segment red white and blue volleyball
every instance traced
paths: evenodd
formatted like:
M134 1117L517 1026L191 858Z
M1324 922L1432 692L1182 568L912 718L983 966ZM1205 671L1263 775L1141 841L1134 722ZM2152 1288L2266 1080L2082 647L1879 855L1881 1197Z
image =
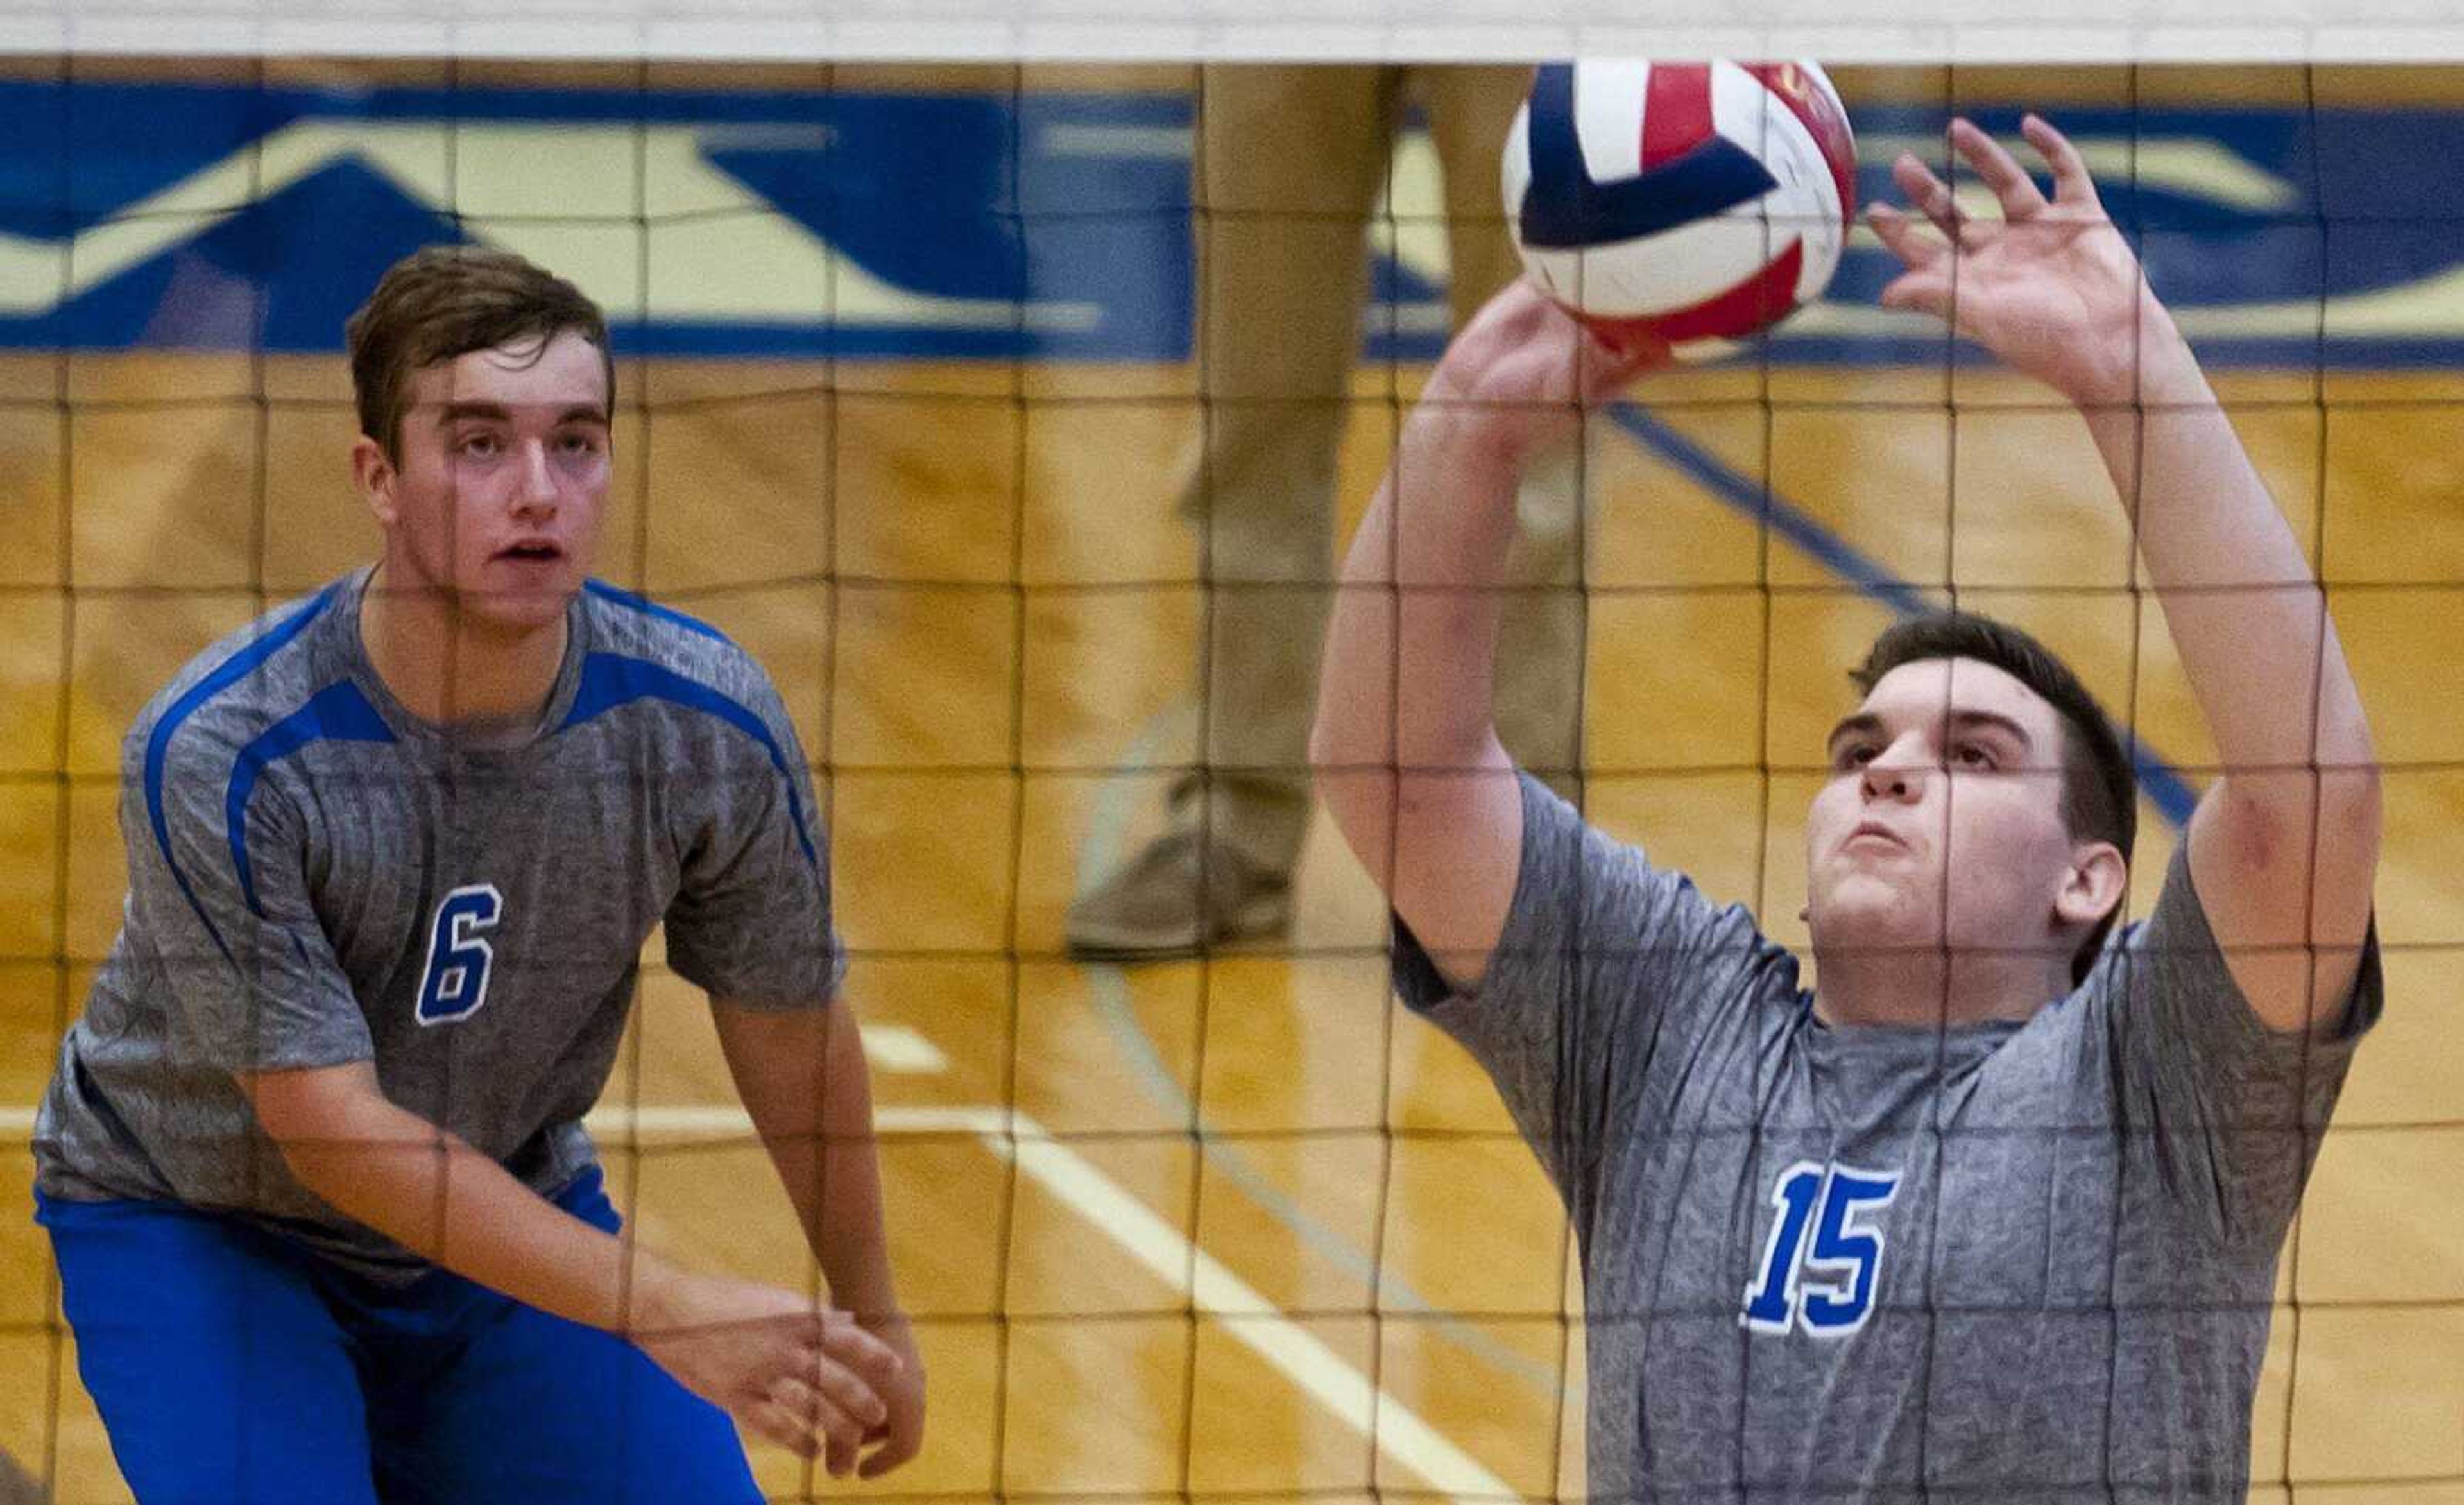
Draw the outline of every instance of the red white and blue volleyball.
M1837 269L1855 209L1855 145L1848 117L1830 79L1814 62L1669 62L1596 59L1541 66L1504 149L1503 181L1507 218L1529 276L1544 292L1612 340L1642 333L1668 342L1682 359L1720 355L1820 296Z

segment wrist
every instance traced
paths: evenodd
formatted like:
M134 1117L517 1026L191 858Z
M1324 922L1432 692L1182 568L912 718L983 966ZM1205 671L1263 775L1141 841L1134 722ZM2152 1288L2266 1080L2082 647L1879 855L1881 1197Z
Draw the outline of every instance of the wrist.
M913 1324L909 1317L894 1301L882 1307L862 1309L854 1313L861 1325L877 1336L911 1332Z
M687 1273L653 1255L636 1249L633 1252L614 1332L635 1335L670 1331L682 1325Z
M2089 372L2065 396L2093 418L2099 411L2156 408L2201 400L2207 388L2194 356L2168 309L2143 284L2128 315L2104 344L2110 359Z
M1409 453L1412 465L1456 481L1514 483L1546 438L1529 412L1467 402L1459 404L1423 405L1412 411L1397 449ZM1397 454L1397 475L1408 475L1402 454Z
M825 1269L831 1306L853 1317L869 1326L877 1321L904 1319L891 1279L887 1271L887 1260L871 1262L867 1268L843 1272Z

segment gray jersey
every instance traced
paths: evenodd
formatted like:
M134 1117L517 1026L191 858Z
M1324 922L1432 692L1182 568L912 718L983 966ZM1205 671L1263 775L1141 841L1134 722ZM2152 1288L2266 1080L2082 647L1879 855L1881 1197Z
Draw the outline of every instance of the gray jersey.
M366 659L358 631L363 573L261 620L198 657L143 713L124 744L121 822L130 877L123 927L66 1040L35 1130L39 1187L54 1198L154 1198L258 1216L372 1271L416 1269L407 1251L340 1215L298 1184L255 1124L232 1073L372 1062L389 1099L465 1139L542 1193L558 1189L592 1162L583 1119L615 1062L646 937L664 919L669 961L683 977L732 1002L757 1007L822 1007L835 994L843 961L829 919L826 855L803 757L775 691L751 658L708 626L593 581L567 609L568 649L536 736L480 748L411 715L393 700Z
M1583 825L1571 806L1526 778L1524 851L1512 911L1477 997L1452 996L1415 941L1397 935L1397 988L1482 1060L1567 1204L1586 1272L1590 1492L1596 1500L1882 1499L2243 1501L2252 1400L2266 1339L2276 1258L2354 1047L2382 1006L2375 944L2333 1038L2275 1035L2261 1027L2233 983L2178 854L2152 915L2109 950L2081 987L2022 1023L1937 1029L1829 1029L1814 1017L1793 957L1759 935L1743 908L1715 909L1685 880Z

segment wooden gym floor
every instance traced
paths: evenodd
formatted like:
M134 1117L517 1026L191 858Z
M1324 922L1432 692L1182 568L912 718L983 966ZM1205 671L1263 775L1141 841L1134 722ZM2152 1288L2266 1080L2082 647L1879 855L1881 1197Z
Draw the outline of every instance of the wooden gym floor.
M625 477L600 571L714 620L769 665L824 775L840 915L872 1049L896 1259L934 1377L929 1449L888 1493L1125 1497L1582 1494L1579 1303L1553 1199L1475 1068L1385 999L1375 894L1328 829L1312 832L1289 945L1137 970L1074 965L1060 955L1063 906L1153 829L1163 784L1196 754L1197 546L1170 505L1199 418L1185 367L673 363L626 371ZM339 362L142 355L1 362L0 491L0 1450L77 1505L126 1498L55 1325L46 1247L32 1227L25 1129L57 1040L116 925L121 875L114 782L120 736L152 689L210 638L364 557L374 535L346 490L347 407ZM2359 1060L2289 1251L2253 1440L2259 1498L2464 1503L2464 1095L2456 1089L2464 901L2450 865L2464 795L2464 678L2453 644L2464 589L2453 372L2233 372L2221 384L2247 438L2325 575L2391 774L2379 915L2391 997ZM1887 614L1814 555L1771 538L1660 451L1602 424L1590 444L1588 757L1592 813L1802 944L1797 820L1824 728L1850 698L1842 671ZM2151 602L2133 602L2123 529L2079 425L1996 375L1837 369L1681 373L1638 393L1673 429L1893 573L2038 630L2177 767L2211 759ZM655 966L601 1123L613 1176L645 1243L703 1266L794 1283L806 1270L782 1197L743 1130L698 999ZM1375 480L1409 370L1362 372L1341 474L1347 531ZM758 1466L774 1496L840 1492L767 1450ZM2135 902L2150 898L2173 833L2149 811Z

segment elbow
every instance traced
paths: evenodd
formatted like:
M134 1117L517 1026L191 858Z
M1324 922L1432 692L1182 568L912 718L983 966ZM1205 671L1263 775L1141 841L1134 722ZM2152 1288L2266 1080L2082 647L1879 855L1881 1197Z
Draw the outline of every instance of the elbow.
M2321 843L2376 852L2384 820L2384 775L2366 726L2356 713L2348 721L2332 718L2314 758L2317 839Z
M1358 757L1349 749L1341 730L1323 699L1310 730L1308 750L1311 778L1316 798L1340 830L1350 833L1350 807L1358 780L1355 772Z
M317 1127L287 1119L270 1123L261 1113L258 1122L274 1145L290 1176L305 1190L334 1207L356 1217L352 1207L354 1194L364 1182L341 1151L347 1141L347 1129L336 1126Z
M2302 874L2347 876L2374 869L2384 823L2383 774L2374 760L2365 759L2319 765L2292 776L2225 776L2216 786L2218 849L2241 873L2274 874L2287 881L2300 882Z
M354 1189L365 1154L400 1138L370 1068L363 1066L250 1073L238 1077L240 1088L251 1103L259 1128L274 1143L293 1176L308 1190L341 1206Z
M1373 723L1360 713L1367 698L1353 682L1356 676L1352 672L1353 654L1346 653L1345 624L1340 608L1330 623L1316 679L1316 693L1308 741L1308 756L1313 772L1322 781L1329 772L1365 760L1359 741Z
M1322 795L1331 774L1345 763L1342 737L1322 698L1311 722L1308 744L1308 756L1312 776Z
M1308 741L1308 759L1320 799L1336 800L1345 789L1358 783L1363 776L1388 770L1392 762L1385 740L1377 734L1384 729L1385 717L1366 718L1335 675L1325 676Z
M295 1145L309 1144L328 1129L333 1108L312 1087L291 1073L242 1073L235 1078L242 1094L249 1101L258 1128L289 1158Z
M2349 789L2353 798L2375 810L2381 796L2384 773L2372 738L2365 725L2346 756L2325 771L2329 780Z
M2331 832L2347 841L2365 844L2374 852L2379 844L2384 823L2384 778L2380 764L2372 758L2346 765L2321 771L2320 825L2322 832Z
M1383 718L1366 719L1342 697L1331 694L1322 697L1308 744L1316 800L1346 842L1375 873L1381 870L1397 780Z
M2365 841L2375 852L2383 823L2384 777L2365 712L2360 706L2358 692L2347 680L2344 695L2321 710L2321 727L2315 757L2319 771L2320 822L2321 832Z

